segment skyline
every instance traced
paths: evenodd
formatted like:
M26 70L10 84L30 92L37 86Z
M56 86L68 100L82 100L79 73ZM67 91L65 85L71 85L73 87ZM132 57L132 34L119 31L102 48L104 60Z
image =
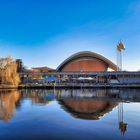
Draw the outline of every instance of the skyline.
M112 61L116 64L116 47L119 41L121 40L125 43L126 49L123 53L123 70L140 70L139 58L140 44L140 26L139 28L140 21L139 17L140 11L140 0L130 0L124 1L118 0L116 4L111 0L106 1L104 0L100 1L93 0L95 1L77 0L75 3L74 0L68 1L60 0L59 2L55 0L50 1L40 0L39 2L31 0L28 1L26 0L19 1L15 0L12 2L9 0L4 1L0 1L0 20L1 18L0 27L0 57L8 56L9 55L15 58L21 58L25 66L31 67L46 66L50 67L55 68L63 61L68 57L74 53L81 51L90 51L98 53L104 56Z

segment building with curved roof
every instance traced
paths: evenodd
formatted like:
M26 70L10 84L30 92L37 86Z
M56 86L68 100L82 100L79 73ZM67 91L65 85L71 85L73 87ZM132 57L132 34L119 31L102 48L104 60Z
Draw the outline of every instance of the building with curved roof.
M82 52L76 53L69 57L65 60L57 67L57 71L64 72L85 72L102 71L107 71L108 69L109 68L116 71L117 69L117 65L116 65L112 62L103 56L99 54L92 52L88 51L84 51Z

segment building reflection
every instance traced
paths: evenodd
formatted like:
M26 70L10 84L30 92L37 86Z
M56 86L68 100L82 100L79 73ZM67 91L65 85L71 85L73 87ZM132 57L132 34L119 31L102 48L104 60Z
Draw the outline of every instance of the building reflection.
M38 104L47 105L48 104L55 99L54 94L53 93L49 93L37 91L33 90L27 91L22 90L24 91L21 91L22 99L27 99L27 98L31 100L33 104Z
M83 90L85 91L75 90L61 91L61 94L59 94L58 99L58 101L62 108L72 116L76 118L83 119L94 120L98 120L101 118L106 114L112 111L114 109L112 108L118 107L118 124L120 132L124 135L127 130L128 126L129 125L125 122L124 121L123 102L120 101L132 101L132 100L136 101L140 101L140 95L135 93L132 95L132 93L128 93L126 89L126 92L118 90L111 91L109 90L101 89L99 90Z
M79 99L74 100L76 99L62 99L60 100L59 101L59 102L64 110L71 114L74 117L82 119L88 119L95 120L99 119L107 113L109 113L113 108L117 106L118 103L117 102L113 102L101 100L97 100L81 99L83 100Z

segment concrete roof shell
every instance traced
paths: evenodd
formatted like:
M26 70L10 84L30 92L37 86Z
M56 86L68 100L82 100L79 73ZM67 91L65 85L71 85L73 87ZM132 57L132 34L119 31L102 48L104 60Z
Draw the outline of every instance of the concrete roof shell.
M97 53L88 51L81 51L83 52L79 52L72 55L66 59L58 66L56 70L59 71L61 71L66 65L70 63L74 60L84 57L91 57L99 60L103 62L108 65L109 69L110 67L111 69L116 71L117 69L117 65L113 63L113 62L101 55Z

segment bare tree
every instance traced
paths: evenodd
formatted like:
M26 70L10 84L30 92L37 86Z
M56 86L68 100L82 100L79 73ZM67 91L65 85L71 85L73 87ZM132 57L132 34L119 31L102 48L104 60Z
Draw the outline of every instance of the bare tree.
M20 82L20 77L17 71L17 64L15 60L10 57L6 57L4 58L0 58L0 84L12 85L16 85L17 86Z

